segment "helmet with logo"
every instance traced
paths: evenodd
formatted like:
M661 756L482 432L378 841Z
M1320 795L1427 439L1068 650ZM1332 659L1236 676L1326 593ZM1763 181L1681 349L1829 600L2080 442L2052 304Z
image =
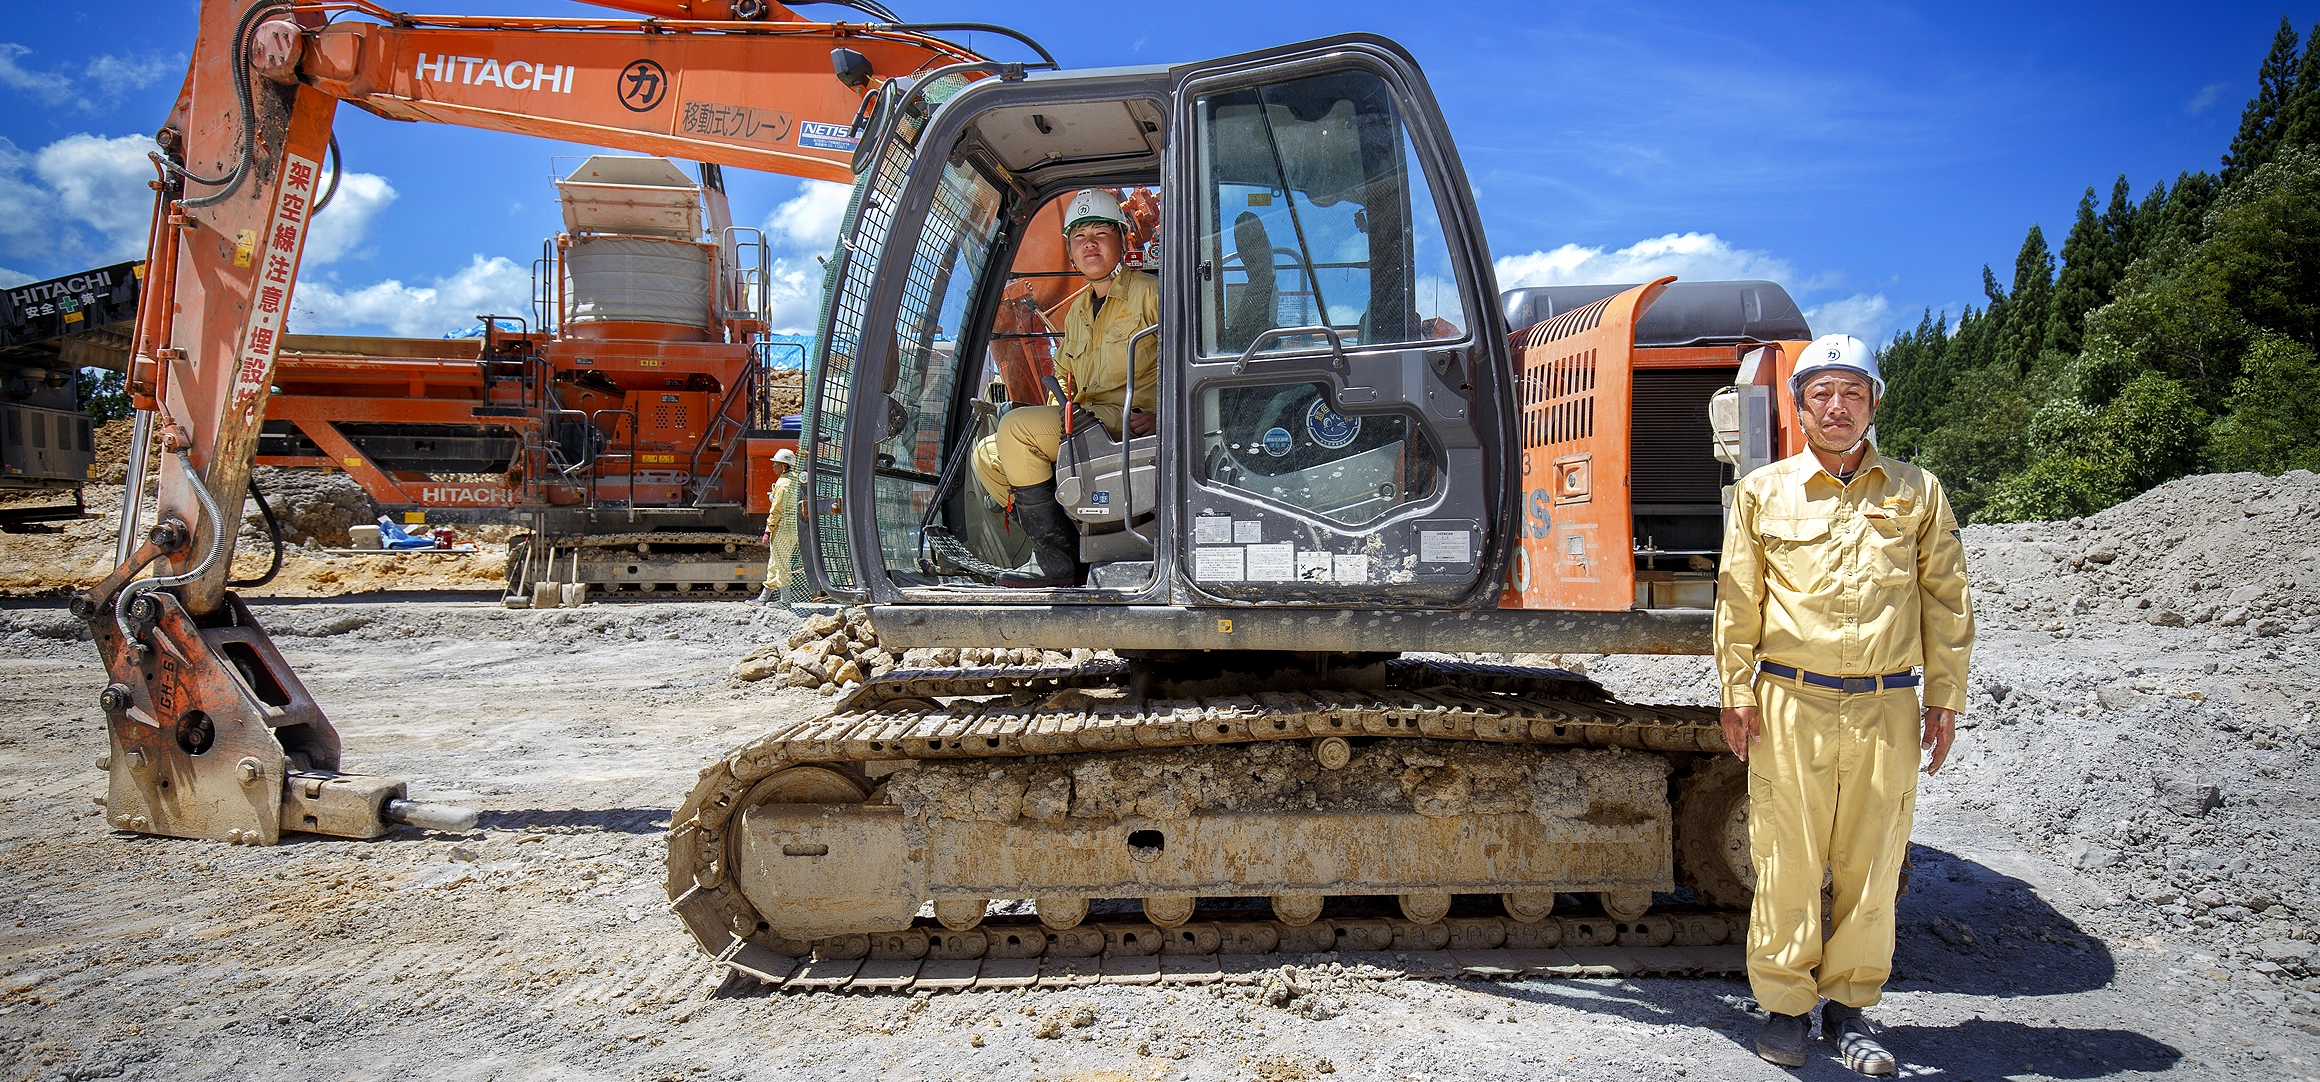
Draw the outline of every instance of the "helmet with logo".
M1128 220L1116 195L1107 190L1090 188L1076 193L1066 205L1063 217L1063 232L1067 237L1082 225L1094 223L1109 223L1118 229L1124 242L1130 230Z
M1824 371L1835 370L1848 372L1866 379L1872 386L1877 397L1883 398L1885 387L1874 352L1861 340L1845 333L1820 336L1807 346L1799 356L1790 383L1791 396L1801 399L1801 392L1809 377Z
M773 463L787 467L794 467L796 462L796 455L791 449L783 448L775 451L771 459Z

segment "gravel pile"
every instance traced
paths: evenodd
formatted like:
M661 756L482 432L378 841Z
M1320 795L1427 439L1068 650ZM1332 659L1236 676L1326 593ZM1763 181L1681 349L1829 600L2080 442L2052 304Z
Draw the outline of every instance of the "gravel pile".
M760 646L746 654L733 668L733 675L742 681L777 680L774 686L810 689L827 696L895 669L902 659L881 645L863 607L810 616L784 640Z
M2311 662L2320 644L2320 475L2299 471L2275 478L2249 474L2203 476L2176 481L2087 519L1966 530L1985 646L1976 663L1969 738L1982 746L1966 778L1995 784L1964 797L2103 886L2106 915L2192 943L2212 956L2215 969L2320 985L2314 942L2320 915L2320 728Z

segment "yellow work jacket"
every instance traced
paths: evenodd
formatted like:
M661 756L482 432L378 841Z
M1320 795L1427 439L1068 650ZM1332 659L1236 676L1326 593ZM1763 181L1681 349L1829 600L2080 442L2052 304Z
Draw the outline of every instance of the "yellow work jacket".
M1961 538L1954 515L1938 479L1921 468L1881 458L1872 446L1850 484L1841 484L1809 450L1756 471L1738 483L1726 530L1717 597L1715 648L1724 706L1756 706L1755 669L1760 660L1831 676L1874 676L1923 667L1925 706L1963 709L1974 626Z
M1092 289L1081 291L1067 311L1062 342L1054 364L1074 402L1094 413L1116 439L1120 434L1128 366L1128 342L1137 332L1158 322L1159 290L1156 278L1148 273L1123 269L1116 276L1100 315L1094 311ZM1140 344L1135 357L1135 407L1155 414L1158 410L1158 346L1156 334Z
M770 553L778 555L795 550L800 519L798 511L798 484L794 467L771 485L768 492L769 508L766 530Z

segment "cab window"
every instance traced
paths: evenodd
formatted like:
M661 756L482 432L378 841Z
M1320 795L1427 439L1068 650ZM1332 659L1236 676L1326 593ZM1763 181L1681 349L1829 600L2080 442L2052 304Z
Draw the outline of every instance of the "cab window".
M1464 337L1466 319L1436 204L1386 83L1367 71L1346 71L1205 95L1197 103L1201 188L1197 195L1196 277L1200 290L1201 354L1238 357L1256 343L1262 352L1324 348L1318 332L1258 339L1277 328L1326 328L1344 348Z

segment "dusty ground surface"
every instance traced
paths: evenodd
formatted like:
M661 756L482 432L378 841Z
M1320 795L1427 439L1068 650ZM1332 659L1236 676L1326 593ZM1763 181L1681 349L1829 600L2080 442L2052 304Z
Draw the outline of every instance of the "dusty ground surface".
M702 763L766 724L823 708L817 692L732 678L735 659L788 636L795 618L734 603L594 604L578 610L508 611L481 594L263 601L258 612L348 739L348 768L409 778L415 795L484 809L475 835L398 834L372 843L310 839L264 850L113 834L95 816L101 667L55 599L9 601L0 611L0 1008L0 1076L31 1078L688 1078L1363 1079L1778 1079L1750 1050L1759 1017L1741 980L1351 983L1314 955L1247 996L1196 989L1116 988L905 997L779 996L723 980L661 907L662 829ZM1921 786L1915 888L1902 899L1897 978L1875 1009L1909 1077L1943 1079L2320 1078L2320 979L2309 965L2320 914L2320 744L2309 686L2320 535L2320 479L2196 478L2087 522L1968 530L1983 624L1972 711L1952 767ZM1572 657L1628 698L1697 702L1711 688L1704 661ZM1800 1077L1851 1077L1823 1048Z

